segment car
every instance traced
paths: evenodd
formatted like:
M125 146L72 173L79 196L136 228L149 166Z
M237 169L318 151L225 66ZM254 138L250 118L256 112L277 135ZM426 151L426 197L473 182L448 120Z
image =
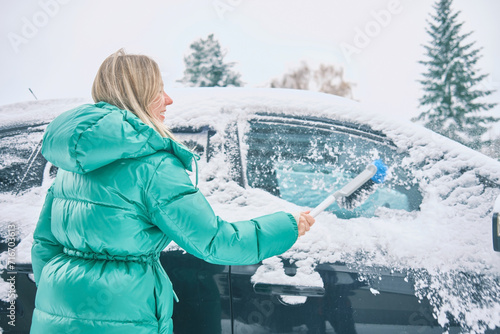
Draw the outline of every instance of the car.
M316 224L285 253L253 265L227 266L210 264L187 253L172 242L161 255L160 260L171 280L180 301L174 305L174 333L181 333L490 333L500 333L500 255L492 246L491 216L497 224L495 200L500 194L500 163L411 122L387 116L357 102L327 94L284 89L212 88L186 88L169 91L175 103L167 111L168 123L177 138L199 154L199 186L218 215L229 221L246 219L280 210L292 213L314 207L376 160L383 160L389 167L387 180L362 197L351 210L336 202L316 217ZM45 194L57 170L39 154L40 141L46 125L59 113L88 101L76 100L53 100L0 106L0 117L9 116L0 129L0 148L3 159L0 172L0 205L6 214L2 226L3 245L0 296L3 302L0 326L7 333L28 333L34 304L35 290L30 264L32 234ZM15 268L15 307L16 327L10 325L9 279ZM15 227L16 238L9 240L9 226ZM8 266L14 253L15 267Z

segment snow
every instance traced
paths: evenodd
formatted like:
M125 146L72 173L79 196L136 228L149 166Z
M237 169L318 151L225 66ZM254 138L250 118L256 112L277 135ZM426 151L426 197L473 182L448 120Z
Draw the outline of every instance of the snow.
M302 286L323 287L323 282L319 274L314 270L315 264L313 258L307 258L294 262L297 266L297 271L295 275L291 276L285 274L283 264L280 258L276 257L272 257L263 261L252 278L252 283L263 282L271 284L279 284L295 286L298 285Z
M0 129L16 125L20 125L29 122L33 124L39 123L51 120L62 112L68 110L84 103L90 103L92 102L82 98L76 98L74 99L59 99L36 101L16 103L2 106L0 106Z
M488 327L500 326L500 261L491 244L491 219L494 203L496 212L499 208L500 163L439 135L403 120L374 115L372 110L355 102L324 94L282 89L197 89L193 88L169 92L175 103L167 109L167 121L172 126L201 126L210 125L219 133L210 140L217 141L229 123L239 120L239 129L245 129L247 116L255 112L285 112L289 114L318 116L369 124L375 130L383 131L395 144L399 152L407 152L408 156L397 163L410 169L423 194L422 210L411 212L378 208L374 217L343 220L328 212L320 213L311 231L297 240L294 246L281 256L265 260L252 278L252 282L292 284L322 287L323 282L314 268L321 263L345 262L361 273L368 273L370 267L385 267L408 273L414 279L416 295L430 300L440 325L446 327L448 313L452 315L471 333L482 333ZM219 216L230 221L248 219L280 210L294 212L305 209L276 197L260 189L244 188L228 179L229 171L221 155L215 155L208 164L202 160L199 164L200 176L199 186ZM3 214L3 225L13 222L17 225L21 241L17 249L17 262L30 262L32 235L47 187L46 182L43 187L35 188L19 196L0 194L0 209ZM34 118L47 120L82 100L55 100L12 105L0 107L0 119L15 123L17 113L23 120ZM297 275L289 276L284 273L282 257L297 265ZM489 188L484 180L489 180L497 185ZM289 303L299 303L305 299L296 300L292 298ZM0 258L3 265L6 257L5 252ZM3 285L0 285L0 296L3 297ZM246 150L246 144L242 142L242 152ZM378 290L371 288L372 294L377 294Z

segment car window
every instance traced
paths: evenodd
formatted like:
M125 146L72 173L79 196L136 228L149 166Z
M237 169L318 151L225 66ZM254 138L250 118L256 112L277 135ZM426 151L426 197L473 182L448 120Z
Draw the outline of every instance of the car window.
M400 165L405 154L397 151L396 147L383 133L375 131L366 126L312 117L294 117L282 115L259 114L249 120L249 128L245 138L247 149L247 179L250 186L264 189L286 200L302 206L315 207L327 196L339 189L361 172L369 164L378 159L383 160L390 168L390 177L366 200L353 210L346 210L335 203L326 210L336 213L339 218L370 217L375 215L377 209L382 207L387 209L413 211L418 209L423 199L418 189L418 185L413 179L410 171Z
M41 186L46 161L40 153L42 137L46 124L36 124L34 125L23 125L0 129L0 192L16 192L28 189L34 186Z
M42 184L45 178L54 178L58 168L47 162L41 153L42 139L47 123L42 124L32 124L15 126L7 128L0 129L0 192L10 192L17 193ZM207 127L200 128L178 128L172 129L175 137L203 159L207 159L213 149L212 145L210 145L210 138L216 133Z
M175 138L195 153L201 156L207 156L207 149L211 132L208 128L204 127L198 129L188 128L175 128L170 130L174 134Z

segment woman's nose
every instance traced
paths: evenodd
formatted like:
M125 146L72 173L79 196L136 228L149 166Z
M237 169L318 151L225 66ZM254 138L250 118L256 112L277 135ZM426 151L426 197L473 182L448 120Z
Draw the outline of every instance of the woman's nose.
M170 105L174 102L173 101L170 97L171 96L169 96L165 93L164 92L165 96L165 103L166 105Z

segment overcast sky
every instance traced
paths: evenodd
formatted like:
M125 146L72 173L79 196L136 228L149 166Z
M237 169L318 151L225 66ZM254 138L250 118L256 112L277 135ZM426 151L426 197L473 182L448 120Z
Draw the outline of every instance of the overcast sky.
M123 46L129 52L149 55L158 61L163 72L167 94L170 87L179 87L175 80L182 78L184 67L183 58L193 41L213 33L227 51L226 59L237 63L234 69L241 73L246 87L263 87L273 78L279 77L290 68L298 66L303 60L314 66L320 63L331 64L344 67L346 80L355 83L354 96L357 100L383 108L389 115L398 114L408 118L418 114L417 104L421 91L417 81L424 68L416 62L423 59L423 45L429 39L425 31L434 0L194 0L187 1L161 0L132 1L116 0L23 0L0 0L0 69L0 105L33 100L27 88L32 88L39 99L78 97L90 98L90 88L98 67L107 56ZM463 12L458 19L465 22L463 32L474 31L470 41L477 41L476 45L483 48L478 69L491 75L484 85L487 89L499 89L500 73L500 39L498 35L500 28L500 0L454 0L454 8ZM491 100L500 102L500 91ZM500 106L494 110L500 115Z

